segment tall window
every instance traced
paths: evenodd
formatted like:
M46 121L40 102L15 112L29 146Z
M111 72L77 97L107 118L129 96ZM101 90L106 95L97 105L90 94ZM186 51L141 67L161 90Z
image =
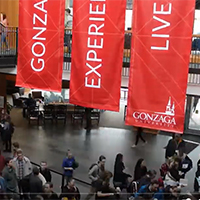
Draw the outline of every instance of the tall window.
M69 7L72 8L73 8L73 0L69 0Z

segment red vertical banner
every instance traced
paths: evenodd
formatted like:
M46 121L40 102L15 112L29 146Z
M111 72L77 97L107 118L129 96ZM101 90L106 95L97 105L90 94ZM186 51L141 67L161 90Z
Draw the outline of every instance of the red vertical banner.
M77 105L94 108L117 111L119 110L120 91L121 85L121 73L123 58L124 35L125 23L125 16L126 0L73 0L73 27L72 50L72 60L70 84L70 102Z
M17 76L16 85L28 88L33 88L45 90L56 91L61 91L62 80L62 76L64 39L64 27L65 5L65 0L19 0L19 20L18 43L18 53L17 72Z
M184 129L184 112L186 93L188 71L194 17L195 0L175 0L171 1L161 0L134 0L133 23L133 30L132 41L130 74L128 102L126 124L136 126L182 133Z

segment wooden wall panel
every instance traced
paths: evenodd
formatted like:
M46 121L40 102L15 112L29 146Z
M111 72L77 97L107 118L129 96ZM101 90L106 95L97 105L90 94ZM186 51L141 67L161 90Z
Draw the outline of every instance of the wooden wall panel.
M6 14L7 15L8 23L9 21L9 26L18 27L18 23L19 9L19 0L0 0L0 12L2 12Z

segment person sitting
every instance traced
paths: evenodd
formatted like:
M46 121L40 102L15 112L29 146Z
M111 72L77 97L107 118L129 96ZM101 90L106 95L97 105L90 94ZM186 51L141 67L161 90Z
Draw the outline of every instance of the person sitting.
M115 188L110 187L110 178L112 178L112 173L107 171L105 171L104 174L104 176L102 180L102 184L99 185L99 187L97 187L97 191L96 194L95 199L103 199L107 200L108 199L115 199L119 197L119 192L121 191L119 187L118 186L115 190Z
M44 195L43 196L44 200L55 200L59 199L57 194L53 191L53 184L51 183L46 183L44 187Z
M80 200L81 196L79 190L75 185L75 181L72 177L70 180L69 178L67 185L66 184L63 188L63 191L61 195L60 194L60 199L63 200L65 200L67 198L69 200Z
M149 185L142 186L139 190L135 195L135 197L141 196L142 197L145 199L154 199L154 198L156 194L159 190L158 191L159 187L159 182L157 180L153 180Z
M123 155L121 154L117 154L114 167L114 172L113 183L115 187L119 186L122 191L123 188L127 188L128 178L129 177L130 177L132 176L123 172L125 168L125 166L123 162Z
M166 174L164 182L165 186L169 185L172 186L177 186L178 183L176 182L179 182L181 178L181 175L179 173L179 163L180 161L177 157L170 165L168 173Z
M26 99L25 103L28 108L35 108L36 104L36 101L33 99L31 94L29 92L28 99Z
M155 178L157 173L156 172L155 170L149 170L146 175L141 178L138 182L138 188L139 190L142 186L146 185L149 185L154 178Z
M143 160L142 158L138 160L135 167L134 176L134 180L137 181L141 179L142 177L146 175L147 171L146 162L145 164L144 158Z

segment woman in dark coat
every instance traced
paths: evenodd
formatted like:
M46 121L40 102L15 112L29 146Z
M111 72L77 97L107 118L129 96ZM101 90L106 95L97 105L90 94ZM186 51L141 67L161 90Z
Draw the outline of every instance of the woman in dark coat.
M142 158L138 160L135 167L134 176L134 180L137 181L141 179L142 177L146 175L147 171L147 169L144 159L142 159Z
M115 183L120 183L124 186L128 185L127 184L127 180L129 176L130 177L132 176L123 172L125 168L125 166L123 162L123 155L119 153L120 154L117 154L115 161L114 170L114 174L113 181L115 186Z
M197 170L195 174L194 185L194 190L195 192L199 192L200 184L200 159L197 163Z

